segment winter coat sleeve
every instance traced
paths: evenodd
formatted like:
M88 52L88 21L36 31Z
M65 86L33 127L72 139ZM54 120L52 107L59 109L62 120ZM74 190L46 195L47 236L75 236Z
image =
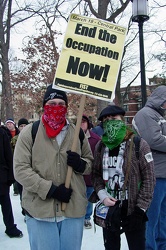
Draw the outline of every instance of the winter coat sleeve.
M105 184L103 179L102 164L103 155L104 149L102 146L103 144L100 140L96 145L95 151L94 154L94 161L92 165L92 182L94 189L96 192L97 194L100 190L105 189Z
M155 184L156 179L155 178L154 167L154 163L151 151L149 146L145 140L141 139L140 143L139 152L139 161L137 158L135 154L135 147L134 149L134 153L132 157L130 173L129 182L129 187L128 185L129 191L129 202L131 202L135 201L134 204L140 208L147 210L150 204L153 197L153 195Z

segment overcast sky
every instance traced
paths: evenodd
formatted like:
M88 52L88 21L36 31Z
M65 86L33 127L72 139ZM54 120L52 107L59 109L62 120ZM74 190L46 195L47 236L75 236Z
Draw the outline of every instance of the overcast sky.
M153 52L155 54L163 52L166 48L164 42L157 42L156 38L157 39L159 40L161 38L152 36L152 33L146 33L147 28L148 30L152 28L158 30L165 29L166 25L166 21L165 8L161 8L159 9L153 10L153 15L151 12L150 15L152 15L149 20L145 22L143 27L144 31L144 45L145 63L146 63ZM35 25L34 26L35 20L36 19L31 19L33 20L29 20L22 25L21 24L17 30L12 30L11 42L11 46L12 54L14 54L18 57L22 57L21 46L22 48L22 42L25 36L29 36L34 35L36 34ZM146 78L147 78L146 82L148 85L148 78L152 77L159 72L161 72L161 68L162 64L152 61L154 62L150 63L146 69ZM64 35L67 25L66 21L61 20L60 22L56 23L56 29L57 31L61 31L63 35L59 37L59 38L56 42L58 47L61 49ZM138 59L139 61L139 39L137 39L137 43L133 46L133 52L136 51ZM131 75L134 75L140 68L140 64L138 63L136 67L131 71ZM132 15L132 4L130 4L127 8L128 12L128 16ZM126 18L126 23L121 21L118 23L121 25L127 26L127 25L129 18ZM133 23L133 27L138 31L138 23ZM159 0L158 3L164 4L166 0ZM140 79L137 79L135 82L136 86L138 83L139 85ZM152 0L148 2L150 3L152 7L153 2ZM123 82L125 83L125 79ZM166 41L166 36L165 39Z

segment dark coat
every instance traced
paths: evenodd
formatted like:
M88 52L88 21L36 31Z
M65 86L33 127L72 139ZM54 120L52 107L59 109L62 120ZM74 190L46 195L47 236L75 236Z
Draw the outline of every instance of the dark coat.
M10 131L6 126L2 125L0 127L1 129L2 127L3 131L4 129L9 138L11 141L12 136L11 138L11 134Z
M146 141L141 138L140 142L139 153L139 162L136 155L135 146L133 143L132 150L130 166L130 171L127 184L128 194L128 216L134 211L135 206L147 210L150 204L153 197L154 187L156 181L154 171L154 161L152 160L149 161L145 156L151 153L150 148ZM105 144L101 141L96 144L94 159L92 167L92 182L95 191L97 195L99 191L105 189L105 182L103 178L103 157L105 149ZM124 155L124 160L122 168L125 177L128 167L128 163L130 146L131 140L127 139L126 143ZM89 201L93 202L94 194Z
M14 184L13 166L13 156L9 138L4 129L0 127L0 195L4 195L7 192L9 192L9 187L13 182Z
M2 125L1 125L1 129L2 127L6 132L11 142L12 136L10 131L6 126ZM20 133L19 129L15 126L15 131L16 129L15 136L19 134Z
M88 141L90 145L93 156L94 156L95 147L97 143L100 139L100 137L96 134L94 133L90 130L89 130L90 136L88 139ZM91 187L93 186L91 180L91 174L89 175L84 175L84 179L86 184L86 186Z

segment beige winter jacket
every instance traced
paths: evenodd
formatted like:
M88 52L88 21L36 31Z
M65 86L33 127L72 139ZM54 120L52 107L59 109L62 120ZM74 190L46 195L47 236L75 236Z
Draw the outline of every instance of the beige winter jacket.
M21 132L17 142L14 154L14 172L15 178L23 187L22 206L32 217L43 218L54 217L58 216L73 217L75 218L84 216L86 212L87 201L86 196L86 189L83 176L80 174L73 172L71 180L72 195L69 203L68 203L65 212L61 211L61 202L55 199L51 198L50 199L46 198L52 184L52 183L57 186L65 182L67 171L67 155L66 151L71 149L73 138L75 131L75 126L71 123L69 124L67 133L61 145L59 146L55 138L53 139L48 138L45 132L42 122L40 123L33 146L31 132L32 124L26 126L22 132ZM81 158L87 162L85 172L82 174L89 174L91 171L91 166L93 158L88 141L85 136L81 150L80 140L78 138L77 153L81 155Z

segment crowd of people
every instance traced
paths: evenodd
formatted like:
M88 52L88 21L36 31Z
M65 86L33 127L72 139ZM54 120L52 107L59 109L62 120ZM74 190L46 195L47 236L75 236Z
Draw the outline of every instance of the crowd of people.
M17 228L14 219L10 197L10 188L13 183L13 195L19 194L22 212L25 217L31 250L81 250L83 229L92 229L93 204L100 200L108 209L119 203L120 213L115 225L104 227L101 222L103 229L103 247L107 250L121 250L121 233L125 233L126 239L130 250L166 250L166 226L165 222L166 214L166 121L165 117L166 107L166 86L159 86L152 93L145 105L135 116L131 128L125 124L125 110L112 102L102 110L98 118L99 123L95 128L86 114L82 115L79 137L76 143L76 150L72 151L72 146L75 133L75 124L67 118L68 100L66 93L49 85L43 98L43 113L33 135L33 125L25 118L20 119L17 126L13 119L8 118L4 125L0 125L0 201L3 218L6 229L5 233L10 237L23 237L23 233ZM66 177L69 170L71 170L71 178L67 186Z

